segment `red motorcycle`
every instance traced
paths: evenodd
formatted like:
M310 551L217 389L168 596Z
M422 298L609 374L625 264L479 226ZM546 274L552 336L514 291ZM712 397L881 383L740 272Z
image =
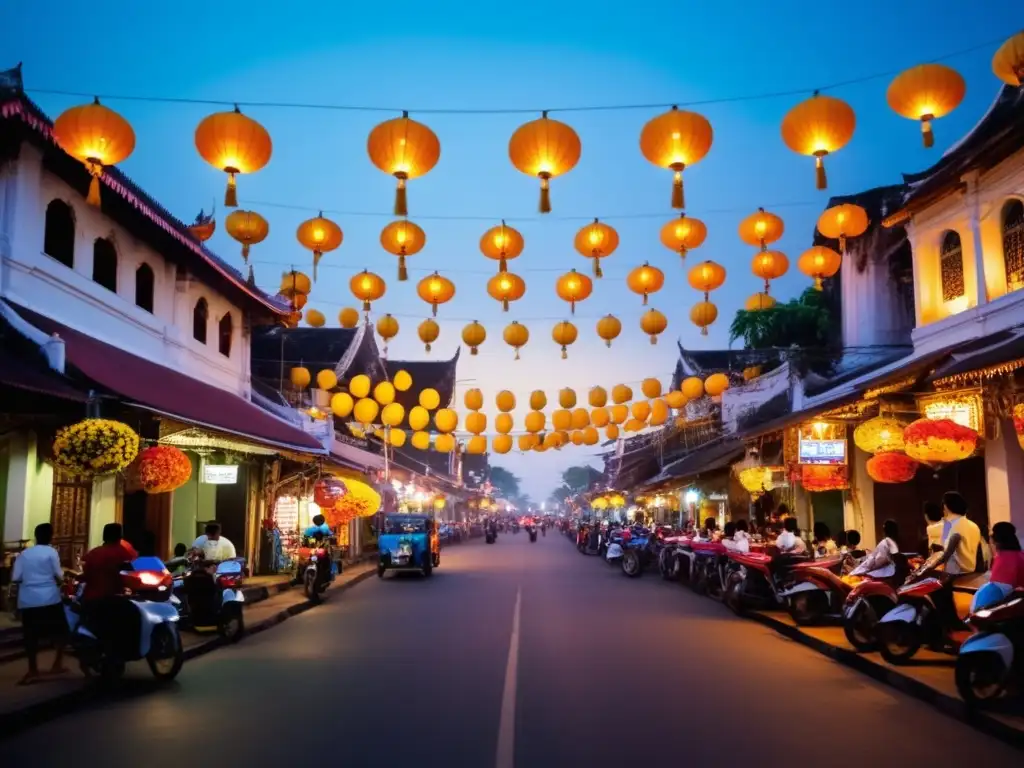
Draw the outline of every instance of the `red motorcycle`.
M728 577L729 551L721 542L701 541L693 541L691 546L693 565L693 577L690 581L691 587L696 593L706 595L717 601L722 601L725 593Z
M924 559L915 555L905 555L901 553L894 556L897 571L893 577L882 579L866 579L853 585L843 601L842 616L844 633L848 642L859 652L869 652L878 649L878 641L876 633L877 626L882 617L897 606L898 598L898 588L908 580L910 574L923 564Z
M838 568L843 560L841 556L814 561L808 555L771 555L753 552L745 553L730 551L728 555L729 563L729 573L725 588L724 601L738 616L753 608L777 608L785 605L786 599L781 595L791 584L796 573L809 567Z

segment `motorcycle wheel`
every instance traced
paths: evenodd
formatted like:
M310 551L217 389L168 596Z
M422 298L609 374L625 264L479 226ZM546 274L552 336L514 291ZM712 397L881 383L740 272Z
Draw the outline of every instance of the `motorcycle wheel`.
M787 602L787 606L791 617L798 625L805 626L818 622L823 614L827 604L824 594L820 592L803 592L789 598ZM820 604L825 601L825 605Z
M878 641L876 631L880 615L884 615L892 606L887 600L886 607L881 614L870 600L861 600L851 616L844 618L843 628L846 639L855 650L862 653L874 651L878 648Z
M218 632L221 638L230 643L237 643L241 638L244 633L244 620L242 606L236 603L232 603L222 608L220 619L218 623Z
M321 601L321 594L316 585L316 576L315 572L307 572L304 577L304 592L307 599L312 603L316 604Z
M160 625L154 628L151 638L151 648L146 660L154 677L159 681L166 682L174 679L183 667L184 657L183 649L179 639L171 629L165 625Z
M659 556L658 564L661 575L664 580L675 580L676 576L672 568L672 553L667 550L663 550Z
M915 655L922 645L922 633L918 625L905 622L890 622L879 627L878 631L881 655L888 662L895 665L906 663Z
M706 591L706 595L717 602L722 602L724 599L724 589L716 571L716 573L707 578Z
M690 587L695 594L702 595L707 595L707 575L705 567L698 567L697 572L694 577L690 582Z
M642 564L638 553L634 550L627 550L624 554L622 560L622 570L625 575L631 578L639 577L642 573Z
M725 604L738 616L744 615L745 611L743 596L744 590L744 580L742 575L738 573L734 573L729 576L726 585L724 599Z
M101 656L97 658L88 659L82 658L78 663L84 676L88 678L98 678L101 682L109 684L118 681L124 674L127 665L122 661Z
M1007 669L1001 657L995 652L961 654L957 659L955 670L955 678L957 689L961 697L968 706L979 707L989 704L1003 695L1006 685Z

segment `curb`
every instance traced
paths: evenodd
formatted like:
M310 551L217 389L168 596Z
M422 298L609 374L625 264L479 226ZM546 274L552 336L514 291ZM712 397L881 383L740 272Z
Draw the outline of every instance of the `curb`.
M949 716L1019 749L1024 748L1024 732L988 714L971 709L960 699L941 692L922 682L897 670L877 663L854 651L838 647L802 632L799 628L778 620L766 614L757 611L744 613L744 617L749 618L773 630L779 634L803 645L830 659L855 670L932 706Z
M86 704L104 696L107 692L94 685L85 685L79 688L16 711L6 713L0 721L0 739L9 738L35 726L69 713ZM301 601L246 627L245 636L258 634L280 624L290 618L301 614L317 606L307 601ZM228 644L217 637L184 650L185 662L200 657ZM340 594L376 574L375 569L369 569L332 590ZM155 689L152 681L142 681L140 685L131 690L118 692L117 698L123 699L145 694Z

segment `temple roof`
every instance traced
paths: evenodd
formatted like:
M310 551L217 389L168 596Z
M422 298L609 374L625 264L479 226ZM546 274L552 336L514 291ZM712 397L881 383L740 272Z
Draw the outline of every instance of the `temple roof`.
M431 387L439 392L441 403L440 407L446 407L451 404L455 389L457 363L459 359L461 348L459 348L453 357L447 360L389 360L383 361L390 379L400 370L406 370L412 377L413 385L409 391L398 394L397 401L408 409L417 404L419 391Z
M251 345L251 368L253 379L279 388L282 380L287 381L289 369L300 365L309 368L314 376L319 370L328 369L345 378L358 374L367 374L376 383L384 378L384 370L372 333L366 333L363 325L354 329L334 328L287 328L279 326L254 328Z

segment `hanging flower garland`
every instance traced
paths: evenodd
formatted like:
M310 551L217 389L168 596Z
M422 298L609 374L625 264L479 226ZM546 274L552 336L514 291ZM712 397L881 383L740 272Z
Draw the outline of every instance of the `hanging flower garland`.
M875 482L888 484L903 483L913 480L920 465L918 462L901 452L892 451L877 454L869 459L866 464L867 473Z
M58 431L53 444L53 458L55 465L71 474L85 478L100 476L124 470L134 461L139 452L139 436L127 425L121 422L107 419L86 419Z
M155 445L144 449L139 455L137 478L142 488L146 493L155 494L170 492L185 485L192 476L192 465L187 455L178 447L166 445Z
M1013 407L1013 422L1018 441L1021 447L1024 448L1024 403L1019 403Z
M801 465L801 483L806 491L817 492L837 490L845 490L849 488L847 466L815 465Z
M858 448L866 452L874 454L889 452L899 452L904 450L904 430L907 425L897 419L885 416L878 416L864 422L856 427L853 434L854 441Z
M934 419L922 418L910 424L904 431L905 450L909 457L923 463L948 463L965 459L971 456L976 451L979 435L973 430L949 419Z
M335 477L327 475L317 480L313 489L313 495L314 501L322 510L326 509L329 510L335 508L337 502L343 498L347 493L347 487L342 481Z

